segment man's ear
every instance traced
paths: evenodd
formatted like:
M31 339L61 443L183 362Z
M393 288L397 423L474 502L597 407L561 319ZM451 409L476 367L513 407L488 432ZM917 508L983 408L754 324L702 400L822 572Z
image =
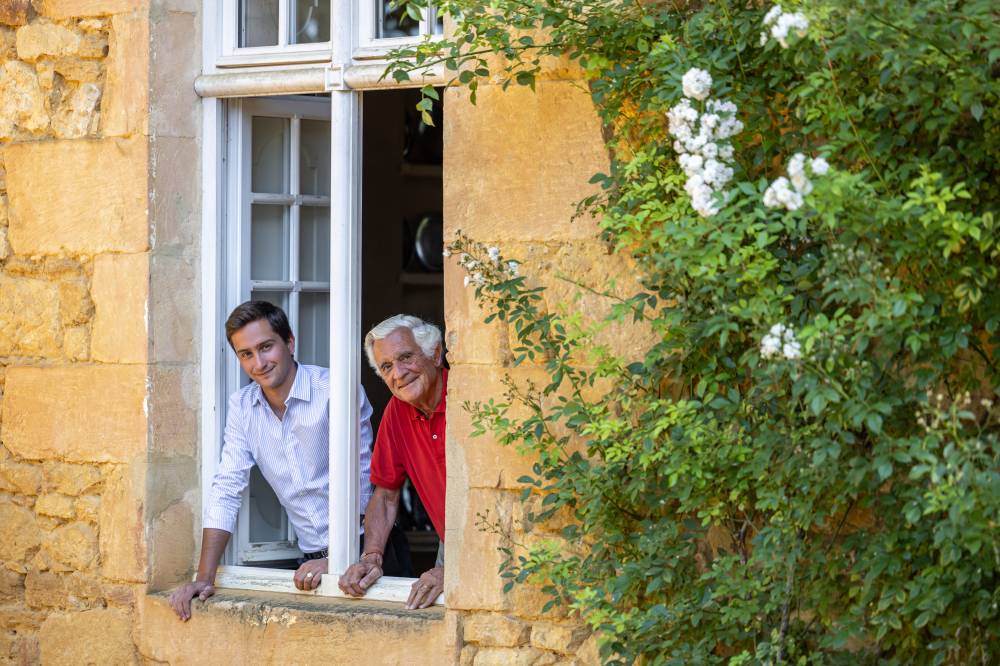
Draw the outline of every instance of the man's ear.
M435 366L439 368L443 366L443 352L442 345L438 344L435 349L433 358Z
M290 335L287 345L291 354L294 358L295 350L295 339L294 335Z

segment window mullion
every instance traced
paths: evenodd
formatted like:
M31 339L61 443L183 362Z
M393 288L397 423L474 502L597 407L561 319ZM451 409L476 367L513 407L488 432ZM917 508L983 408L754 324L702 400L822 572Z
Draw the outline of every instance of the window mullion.
M278 19L278 47L284 47L288 45L289 25L289 0L279 0Z

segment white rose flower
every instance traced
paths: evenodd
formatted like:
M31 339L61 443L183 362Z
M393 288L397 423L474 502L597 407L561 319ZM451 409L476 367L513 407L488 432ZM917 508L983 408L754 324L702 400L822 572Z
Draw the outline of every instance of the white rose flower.
M494 264L498 264L500 253L498 247L490 247L487 252L490 259Z
M828 162L824 158L821 157L815 158L811 161L810 166L812 173L816 175L825 175L830 168Z
M691 68L682 78L682 85L684 96L701 101L707 97L710 91L712 83L712 79L710 75L707 71L696 68Z

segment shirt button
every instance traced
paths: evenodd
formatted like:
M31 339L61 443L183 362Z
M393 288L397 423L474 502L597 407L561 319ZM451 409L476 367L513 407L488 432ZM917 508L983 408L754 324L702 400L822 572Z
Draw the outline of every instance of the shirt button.
M438 435L437 434L433 434L431 438L435 440L438 439Z

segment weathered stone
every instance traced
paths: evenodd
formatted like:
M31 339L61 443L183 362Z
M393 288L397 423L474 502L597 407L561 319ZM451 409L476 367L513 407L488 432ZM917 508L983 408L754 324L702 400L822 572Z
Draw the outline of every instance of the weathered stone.
M134 11L144 11L148 3L144 0L36 0L36 8L39 14L48 18L60 20L74 18L109 15Z
M165 12L160 20L152 22L150 40L153 47L150 51L150 75L156 83L150 87L150 132L158 136L184 137L197 138L201 120L198 97L190 81L201 69L199 51L188 47L193 36L200 34L200 21L197 13Z
M151 258L150 272L149 319L149 336L151 340L151 361L158 363L197 363L199 358L199 331L200 297L197 289L176 289L169 286L173 284L196 284L197 273L193 259L162 253L154 253Z
M0 263L9 256L10 251L9 244L7 240L7 227L0 227Z
M46 516L65 519L73 518L76 512L73 499L64 495L56 494L46 494L41 496L36 500L35 507L36 513Z
M53 63L54 71L58 73L67 80L77 82L96 82L100 79L102 72L102 67L100 63L94 61L80 60L73 58L58 58Z
M46 464L44 469L46 488L61 494L71 496L81 495L101 482L100 470L92 466L56 462Z
M146 547L144 529L143 491L144 485L143 470L137 466L120 466L113 469L106 478L99 513L101 568L104 577L117 581L144 582L146 578Z
M59 24L49 23L33 23L17 29L16 42L18 56L23 60L31 62L42 56L68 56L78 53L81 43L80 35Z
M488 647L480 647L476 654L473 662L474 666L531 666L542 654L539 650L532 648Z
M14 461L13 459L4 457L0 462L0 483L14 492L26 495L33 495L37 494L42 483L43 471L36 465Z
M68 253L79 254L98 254L106 252L142 252L148 248L146 141L142 138L128 140L118 139L36 142L10 145L5 151L8 188L10 225L9 240L15 252L26 255ZM57 179L51 178L52 164L72 164L75 168L63 170Z
M42 368L16 367L8 369L0 426L0 435L5 446L13 453L27 459L61 459L73 462L106 462L125 461L144 449L146 441L146 418L144 412L146 373L143 366L120 366L110 365Z
M135 607L137 595L141 595L145 593L145 589L143 585L111 583L103 585L102 592L104 597L108 605L131 609Z
M0 661L6 659L5 663L24 665L40 663L40 647L37 635L32 633L28 634L4 631L0 633Z
M0 606L0 628L22 632L28 632L36 630L40 627L45 617L44 613L30 609L21 604L15 605Z
M29 13L31 0L0 0L0 23L11 26L20 26L26 24L30 17Z
M104 33L90 32L84 34L81 39L80 47L78 53L80 57L100 59L106 57L108 53L108 38Z
M59 326L57 287L52 283L42 280L23 278L9 278L0 274L0 355L39 356L53 357L57 354L62 342Z
M14 138L17 127L33 134L48 129L50 120L46 104L45 94L38 80L37 73L31 65L16 61L6 61L0 71L0 138Z
M96 133L98 124L97 115L98 103L101 97L101 88L94 83L83 83L76 87L52 117L51 122L53 131L58 138L79 138Z
M54 613L48 616L40 630L41 659L44 664L72 664L124 665L138 663L131 632L131 620L125 610L108 608L69 613Z
M55 82L55 70L52 62L46 59L36 62L35 68L39 84L43 89L47 91L51 90Z
M0 501L0 558L8 568L17 572L25 573L26 569L23 563L26 558L40 543L35 517L31 511L25 508L6 501Z
M201 201L200 172L196 169L163 168L159 165L198 164L202 141L196 138L155 136L151 144L151 163L155 166L151 170L151 218L155 231L154 251L172 247L195 257L200 238L198 221Z
M470 489L464 493L449 491L446 504L446 538L445 597L450 609L507 611L510 607L509 599L503 592L504 581L497 573L504 556L497 549L503 544L498 534L480 530L478 514L489 512L489 521L498 521L503 529L509 530L511 526L511 493L481 489ZM448 479L449 488L464 488L464 486L453 484L450 458L449 460Z
M55 529L45 537L42 547L52 562L62 566L62 570L71 571L87 571L97 564L98 547L97 540L97 534L92 526L84 523L76 522Z
M84 32L102 32L107 30L109 23L108 19L100 18L88 18L80 20L77 24L77 27Z
M96 312L91 336L91 346L92 358L99 361L126 363L144 363L147 358L147 335L146 304L149 291L149 271L148 254L99 255L95 260L91 291Z
M465 645L461 651L459 661L460 666L473 666L475 656L479 648L474 645Z
M86 326L78 326L76 327L66 328L64 333L63 346L64 355L68 360L77 361L89 359L90 351L90 329Z
M82 280L72 280L59 283L59 307L62 324L66 326L75 326L87 323L94 312L94 306L86 283Z
M195 457L199 438L198 421L200 389L200 367L194 364L177 367L157 364L150 369L149 415L151 436L150 447L152 452L172 457L183 456L191 458Z
M0 25L0 58L8 60L17 58L16 47L16 31L12 28L6 26Z
M578 625L564 625L542 622L535 622L531 628L531 646L563 653L574 653L591 633L587 627Z
M465 641L478 644L482 646L515 647L527 643L531 630L530 626L514 618L499 614L492 613L488 614L474 614L467 617L464 622L464 637Z
M93 576L79 573L58 574L31 570L24 581L26 603L33 608L59 608L82 609L91 608L102 600L103 596L100 581Z
M138 14L125 14L112 16L112 28L107 62L105 90L101 110L102 133L106 136L126 136L146 133L149 101L149 23L147 18Z
M77 519L83 521L91 523L97 523L99 519L100 497L95 495L87 495L77 499L74 504L74 508Z
M13 600L18 601L22 599L24 594L24 577L22 574L12 571L0 569L0 602L5 602Z
M155 590L168 588L190 579L193 567L193 557L196 551L194 536L194 517L190 506L183 502L176 502L155 519L152 526L150 544L150 587Z

